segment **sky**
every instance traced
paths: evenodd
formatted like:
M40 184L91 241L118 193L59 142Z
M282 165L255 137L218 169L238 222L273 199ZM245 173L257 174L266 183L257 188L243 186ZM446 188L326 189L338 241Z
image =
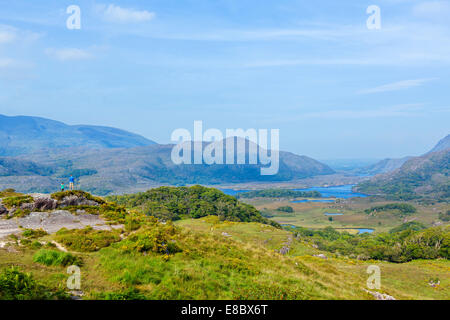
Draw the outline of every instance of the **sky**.
M73 124L90 124L116 127L140 134L159 143L170 143L171 132L180 127L193 131L193 120L202 120L205 129L280 129L280 149L320 159L382 158L424 154L449 133L450 113L450 1L400 0L276 0L161 0L131 1L0 0L0 114L38 116ZM380 7L380 29L368 28L367 21L372 14L366 11L371 4ZM73 14L66 9L74 4L80 8L80 29L68 28L67 21Z

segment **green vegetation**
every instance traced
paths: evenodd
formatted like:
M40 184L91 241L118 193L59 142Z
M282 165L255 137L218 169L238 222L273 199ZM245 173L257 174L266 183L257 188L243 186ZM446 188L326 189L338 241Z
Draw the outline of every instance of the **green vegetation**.
M407 203L391 203L393 204L388 204L376 206L374 206L370 208L365 210L365 213L370 214L376 214L380 212L383 212L390 211L394 213L398 214L401 216L416 213L417 209L412 205Z
M150 252L164 254L166 259L168 259L170 255L181 251L176 243L175 238L177 231L172 223L160 224L154 217L152 222L147 224L125 240L120 243L120 248L126 252L136 252L145 253Z
M22 234L22 236L26 238L30 238L34 239L42 237L48 234L45 230L41 229L25 229Z
M439 214L439 219L446 222L450 221L450 210L446 210L448 211L445 213L443 213L443 212Z
M278 225L266 219L252 206L238 201L235 197L229 196L218 190L197 185L192 187L162 187L149 190L146 192L129 195L107 197L108 200L113 201L130 209L137 209L150 216L153 216L163 221L177 220L186 217L199 218L210 215L217 215L223 220L247 222L258 222Z
M39 263L48 266L68 266L73 265L82 266L83 264L81 258L75 256L69 253L55 250L41 249L33 256L33 262Z
M90 252L97 251L112 244L121 240L119 235L121 231L111 231L95 230L91 227L87 227L83 229L79 229L69 230L65 228L58 231L55 236L55 239L69 249L80 252Z
M282 207L278 207L277 210L277 211L289 213L293 213L294 211L294 209L290 206L280 206Z
M22 204L29 203L33 203L33 201L34 201L32 197L28 195L22 195L18 196L14 196L5 198L2 199L2 204L9 209L13 208L14 207L19 208Z
M5 190L0 191L0 198L10 197L15 196L19 196L24 194L18 193L14 190L16 189L9 188L7 189L3 189Z
M418 230L410 225L407 227L398 228L402 231L372 235L369 234L353 235L346 232L341 233L330 227L320 230L314 230L303 228L295 228L294 234L299 237L313 242L321 250L337 253L351 257L358 257L362 259L367 259L382 260L400 263L410 261L416 259L423 259L450 258L450 226L429 228L424 230Z
M31 274L21 272L17 267L11 267L3 270L0 274L0 300L26 300L61 299L66 299L67 297L63 292L52 290L36 282L33 278Z
M266 198L298 198L302 197L311 198L319 198L323 196L317 191L298 191L287 189L266 189L264 190L260 190L247 192L238 194L237 198L259 198L257 197Z
M167 299L374 299L364 291L367 278L366 267L376 261L383 271L383 292L392 295L398 299L450 299L447 288L450 283L448 264L450 256L450 226L424 228L435 222L440 212L449 208L443 203L426 206L418 204L412 221L399 225L404 219L397 216L412 209L397 204L375 203L369 199L329 204L319 203L293 203L264 199L251 199L250 203L259 202L261 209L274 214L274 218L298 217L299 221L306 218L321 225L331 225L325 212L340 212L342 216L333 217L332 225L342 227L342 219L347 219L352 227L364 220L368 226L384 221L381 233L354 235L334 229L281 228L262 223L266 221L253 206L241 203L233 197L229 197L214 189L199 187L159 188L140 194L107 198L118 203L105 202L96 206L76 205L65 207L74 212L80 209L101 215L124 225L123 229L103 231L90 227L79 230L62 229L55 234L47 234L42 230L24 229L22 235L9 238L13 250L0 249L0 272L16 264L47 285L43 292L51 292L44 299L54 299L59 286L65 286L67 275L63 266L78 265L82 268L84 298L114 300ZM179 219L158 219L144 210L149 202L175 215ZM396 220L391 224L363 211L370 206L388 208L382 219ZM428 285L429 279L441 279L440 287L435 288ZM61 243L69 252L58 251L51 241ZM7 293L13 299L20 294L20 289ZM3 294L0 281L0 299L6 298ZM326 259L314 256L319 254L326 254ZM59 196L60 201L67 201L66 196Z
M376 195L381 195L387 199L396 200L429 199L434 199L442 201L447 201L450 197L450 181L449 177L450 171L450 150L448 149L443 151L427 154L421 157L416 157L409 160L399 169L393 172L372 178L359 184L355 189L359 192Z
M417 231L422 230L427 228L422 224L422 223L414 221L412 221L403 224L390 230L389 232L392 233L397 233L406 230L410 229L414 231Z

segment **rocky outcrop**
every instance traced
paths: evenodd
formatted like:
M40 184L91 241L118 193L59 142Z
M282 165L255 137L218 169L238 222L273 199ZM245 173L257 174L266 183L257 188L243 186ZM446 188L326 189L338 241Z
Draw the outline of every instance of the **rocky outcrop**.
M374 291L365 290L366 292L370 294L377 300L397 300L394 297L386 294L384 294Z
M0 216L5 215L9 214L8 213L8 212L7 208L0 204Z
M83 197L80 197L75 195L71 195L63 198L62 200L58 201L57 206L60 208L64 208L70 206L99 206L99 203L96 202L92 200L89 200Z

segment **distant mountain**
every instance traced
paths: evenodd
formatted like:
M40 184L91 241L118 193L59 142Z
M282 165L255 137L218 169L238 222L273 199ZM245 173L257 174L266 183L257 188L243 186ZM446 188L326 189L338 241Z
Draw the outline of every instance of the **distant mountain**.
M48 149L77 147L96 148L130 148L155 144L156 143L143 137L123 130L107 127L83 125L78 125L72 126L56 121L38 117L20 116L11 117L0 115L0 156L14 156L32 153L41 149L50 148Z
M356 187L356 191L376 195L381 195L397 199L411 199L421 197L426 197L438 199L448 199L450 196L450 148L446 150L430 153L420 157L415 157L408 160L398 169L389 173L376 176L368 181L361 183Z
M236 183L266 181L287 181L309 177L335 173L331 168L315 160L305 156L300 156L287 152L280 152L280 167L277 175L269 176L262 176L260 170L262 164L208 165L204 164L198 165L175 165L171 159L172 145L156 145L125 149L103 149L97 150L86 148L51 149L30 155L20 157L21 161L27 159L46 167L53 168L53 172L44 180L48 182L48 177L55 179L59 177L66 177L70 174L75 173L80 187L85 190L100 194L132 192L145 190L152 186L167 185L204 184ZM41 189L38 180L31 181L26 177L26 183L16 185L16 190L46 192L49 185L45 183L45 188ZM0 178L0 187L12 187L10 178Z
M413 157L402 157L404 158L392 159L388 158L380 161L376 163L357 170L358 173L362 173L370 175L373 175L385 173L393 171L399 168L407 161Z
M437 145L431 150L427 153L431 153L445 150L450 149L450 134L446 136L446 137L439 141Z

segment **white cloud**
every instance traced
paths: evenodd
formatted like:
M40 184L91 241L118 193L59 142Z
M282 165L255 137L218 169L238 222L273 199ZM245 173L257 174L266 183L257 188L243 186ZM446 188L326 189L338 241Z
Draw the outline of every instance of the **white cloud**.
M48 49L46 50L46 54L57 59L61 61L79 60L83 60L92 58L91 54L85 50L80 49L76 48L65 48L63 49Z
M366 89L359 92L361 94L368 94L384 92L395 91L412 88L413 87L417 87L436 79L432 78L430 79L421 79L405 80L387 84L373 88L369 89Z
M149 21L155 17L155 13L144 10L141 11L129 8L124 8L111 4L104 10L104 16L106 20L113 22L128 23L137 23Z

